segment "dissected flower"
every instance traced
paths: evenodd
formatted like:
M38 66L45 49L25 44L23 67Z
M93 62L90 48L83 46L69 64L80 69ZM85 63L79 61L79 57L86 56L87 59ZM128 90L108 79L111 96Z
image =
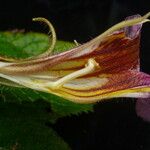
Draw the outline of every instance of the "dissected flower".
M47 20L43 18L38 18L34 21L43 21L47 23L52 30L53 35L53 39L51 48L46 52L42 54L37 57L23 60L15 60L1 57L0 68L0 77L8 80L7 81L1 80L0 83L12 86L25 87L45 92L51 93L75 102L80 103L91 103L99 101L105 99L116 97L127 97L146 98L150 96L150 75L140 72L139 59L140 31L143 23L149 21L148 17L150 16L150 12L142 17L138 15L133 16L129 17L125 20L115 25L103 33L92 40L84 44L77 46L74 48L65 52L51 56L50 52L54 46L56 39L55 33L53 28L51 24Z

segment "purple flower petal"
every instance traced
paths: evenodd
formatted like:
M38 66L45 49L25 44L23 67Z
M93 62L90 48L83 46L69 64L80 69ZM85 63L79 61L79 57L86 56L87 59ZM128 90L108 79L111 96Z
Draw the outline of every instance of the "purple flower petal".
M137 37L140 33L142 26L142 24L137 24L137 25L126 27L124 29L125 35L130 38L133 39ZM139 15L132 15L134 16L130 16L125 19L126 20L131 20L132 19L142 17Z
M136 103L136 112L139 117L143 118L143 120L150 122L150 98L146 98L144 99L138 99ZM149 95L150 97L150 94Z

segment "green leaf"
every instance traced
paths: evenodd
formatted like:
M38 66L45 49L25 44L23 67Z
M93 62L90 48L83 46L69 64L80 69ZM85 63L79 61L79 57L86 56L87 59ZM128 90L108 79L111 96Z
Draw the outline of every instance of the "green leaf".
M69 146L62 140L52 128L47 125L47 123L50 117L49 112L48 110L47 112L48 106L49 104L43 101L31 102L22 102L21 104L9 103L4 102L0 101L0 150L30 150L70 150Z
M41 94L48 98L48 102L50 99L52 113L51 114L51 123L55 123L57 120L58 119L62 117L74 115L78 115L84 112L84 113L93 112L93 108L94 104L79 104L71 102L60 97L55 96L55 95L44 93Z
M25 58L38 55L42 53L48 49L49 45L49 38L47 35L40 33L32 33L34 32L26 33L22 33L4 32L0 32L0 55L14 58ZM75 46L73 43L61 41L57 41L56 45L54 49L54 53L57 53L66 50Z
M77 115L81 113L81 112L85 112L92 111L93 110L93 106L91 103L90 105L76 104L64 99L51 94L44 93L36 91L29 89L24 89L12 87L5 86L1 86L0 90L1 94L1 98L2 97L4 101L18 102L25 101L35 101L39 99L43 99L48 102L50 103L53 113L51 116L51 122L55 122L58 118L73 114ZM20 58L24 58L34 56L39 54L45 51L49 46L49 38L47 35L39 33L32 33L34 32L26 33L22 33L4 32L0 32L0 55L3 55L9 57ZM75 45L74 43L61 41L57 41L55 46L54 53L58 53L62 51L67 50L74 47Z
M26 57L37 55L45 51L48 47L48 40L49 42L48 36L44 35L45 34L35 33L24 33L26 34L20 33L4 32L0 32L0 55L1 55L5 56L10 57L10 56L14 58L28 58Z
M52 123L55 123L56 120L60 118L65 116L69 116L73 114L76 115L78 115L83 112L86 113L88 113L90 110L92 113L93 109L93 104L80 104L74 103L57 96L47 93L37 91L30 89L24 88L26 89L13 87L5 86L1 85L0 92L1 93L0 95L4 102L18 102L20 103L24 101L31 101L33 102L37 100L42 99L50 103L50 104L52 111L51 117L49 121Z

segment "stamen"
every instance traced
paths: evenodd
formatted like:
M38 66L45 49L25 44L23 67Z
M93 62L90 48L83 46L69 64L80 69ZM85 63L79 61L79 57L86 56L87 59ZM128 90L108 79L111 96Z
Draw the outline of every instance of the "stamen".
M49 28L49 32L51 32L52 38L51 44L47 51L37 56L39 58L40 57L49 56L53 50L55 46L56 42L56 33L54 28L50 21L47 20L47 19L40 17L36 18L33 18L32 21L38 21L43 22L47 24Z
M51 40L51 44L49 48L48 47L47 51L35 57L32 57L32 56L28 58L23 59L21 58L15 58L1 57L0 55L0 59L1 61L12 62L17 62L26 61L30 61L35 59L44 57L45 56L49 56L53 50L55 46L57 38L56 37L56 33L54 28L50 21L47 20L47 19L40 17L36 18L33 18L32 21L38 21L43 22L47 24L49 28L49 33L51 32L52 37Z
M55 82L49 82L44 85L44 86L48 86L49 88L56 89L60 88L64 84L67 82L68 82L76 78L89 74L95 71L95 69L99 68L99 64L93 59L91 59L93 58L89 59L87 65L86 63L85 68L82 69L74 72L68 75L67 75L60 79Z
M150 12L148 13L142 17L137 18L130 20L126 20L119 23L113 26L106 31L98 37L100 38L100 36L105 36L112 33L113 32L120 29L125 27L134 25L143 23L148 21L150 20L146 18L150 17Z
M100 44L102 40L106 37L111 34L115 31L120 30L122 28L135 25L140 24L147 22L149 22L150 20L146 18L150 17L150 12L148 13L142 17L137 18L129 20L126 20L119 23L113 26L107 30L103 33L98 36L97 37L86 44L83 45L82 49L86 48L87 47L92 44L97 43L99 41Z
M77 46L81 45L76 41L78 40L74 40L75 45Z

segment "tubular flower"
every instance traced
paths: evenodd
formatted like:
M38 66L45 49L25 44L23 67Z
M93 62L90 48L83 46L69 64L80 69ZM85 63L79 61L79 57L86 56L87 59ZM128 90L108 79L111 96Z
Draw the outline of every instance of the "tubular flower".
M146 98L150 96L150 75L140 72L139 59L140 31L143 23L149 21L148 17L150 16L150 13L148 13L142 17L138 15L129 17L125 20L113 26L103 33L85 44L79 45L72 49L55 55L50 55L50 53L55 44L56 38L54 30L51 24L46 19L42 18L37 18L33 20L38 21L43 21L47 23L52 31L53 36L52 45L45 53L33 58L29 58L24 60L17 60L6 58L1 57L0 66L0 77L7 80L7 82L3 80L0 81L2 84L6 84L12 86L16 86L24 88L29 88L45 92L51 93L77 103L93 103L105 99L116 97L127 97Z

